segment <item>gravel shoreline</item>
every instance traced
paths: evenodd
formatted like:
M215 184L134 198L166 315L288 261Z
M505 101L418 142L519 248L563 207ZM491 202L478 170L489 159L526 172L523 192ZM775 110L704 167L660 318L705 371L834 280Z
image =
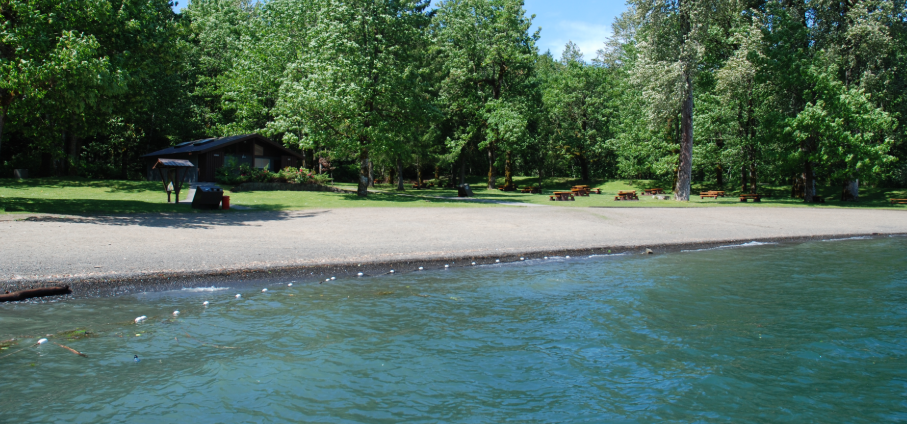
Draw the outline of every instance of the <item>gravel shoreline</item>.
M383 275L394 269L396 274L444 269L444 264L454 268L490 264L568 255L575 257L612 254L643 254L650 248L655 254L752 242L790 243L865 236L882 237L907 235L907 214L894 211L779 209L762 208L743 211L728 208L648 211L626 210L577 211L554 207L526 209L505 208L473 211L431 209L418 211L389 208L325 211L261 217L237 216L242 225L209 223L204 226L178 225L162 216L48 218L11 222L0 233L7 242L0 246L0 292L66 284L72 287L74 294L66 298L104 297L144 292L208 286L237 287L285 282L316 283L333 276L342 279ZM282 242L263 242L237 251L231 242L238 227L272 235L288 234L314 216L321 220L313 228L333 232L336 241L317 247L306 245L284 253L300 233L294 233ZM130 238L175 232L194 232L199 243L184 245L185 239L167 241L166 235L141 249L122 248L107 252L79 246L90 246L89 234L116 238L128 245ZM414 229L397 215L405 212L409 220L441 215L443 219L455 221L450 225ZM94 274L84 260L113 257L116 267ZM15 246L26 247L26 236L41 237L43 232L57 236L57 245L36 243L17 253ZM180 259L179 266L158 268L141 262L146 255L159 262L171 255ZM377 215L390 219L389 224L351 225L349 219ZM257 248L269 250L273 260L238 260ZM491 224L460 227L490 214ZM73 268L72 262L84 272L60 275L61 271ZM393 249L393 254L375 255L373 251L387 248ZM364 239L357 244L342 241L357 235ZM639 232L640 225L655 226L659 229ZM495 231L497 219L510 227ZM206 257L205 266L192 267L192 263ZM211 252L224 254L218 261L209 259ZM673 220L685 221L687 226L679 228ZM142 225L129 222L144 219L150 220ZM544 228L532 231L524 238L526 228ZM570 232L565 223L581 229ZM564 228L563 233L550 230Z

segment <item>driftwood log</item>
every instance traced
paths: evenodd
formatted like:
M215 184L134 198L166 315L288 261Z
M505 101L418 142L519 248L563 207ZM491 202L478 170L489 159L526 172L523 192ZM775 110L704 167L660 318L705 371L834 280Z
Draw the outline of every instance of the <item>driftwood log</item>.
M9 302L26 300L32 298L70 294L73 292L68 285L64 286L56 287L49 287L17 291L12 293L0 294L0 302Z

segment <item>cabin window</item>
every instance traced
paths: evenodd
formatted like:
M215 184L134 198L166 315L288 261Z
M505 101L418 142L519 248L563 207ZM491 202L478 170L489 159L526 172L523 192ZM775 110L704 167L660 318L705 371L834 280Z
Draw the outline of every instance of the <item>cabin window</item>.
M270 170L270 162L271 162L270 158L255 158L254 160L254 164L255 168L260 169L265 169Z
M260 156L264 155L264 150L262 145L256 144L254 146L254 156Z

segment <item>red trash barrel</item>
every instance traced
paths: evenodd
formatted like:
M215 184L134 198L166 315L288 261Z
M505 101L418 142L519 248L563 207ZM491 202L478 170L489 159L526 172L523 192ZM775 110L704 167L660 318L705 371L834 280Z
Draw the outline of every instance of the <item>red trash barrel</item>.
M223 196L222 199L222 209L225 210L229 210L230 208L230 197L228 196Z

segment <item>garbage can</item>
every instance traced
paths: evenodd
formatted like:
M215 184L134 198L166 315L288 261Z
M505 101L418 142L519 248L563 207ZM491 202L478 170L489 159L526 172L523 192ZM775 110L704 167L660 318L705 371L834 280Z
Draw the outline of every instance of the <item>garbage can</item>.
M192 208L201 209L216 209L220 207L223 196L223 190L219 187L197 187L192 203Z
M230 196L223 196L222 199L222 209L225 210L229 210L230 208Z

